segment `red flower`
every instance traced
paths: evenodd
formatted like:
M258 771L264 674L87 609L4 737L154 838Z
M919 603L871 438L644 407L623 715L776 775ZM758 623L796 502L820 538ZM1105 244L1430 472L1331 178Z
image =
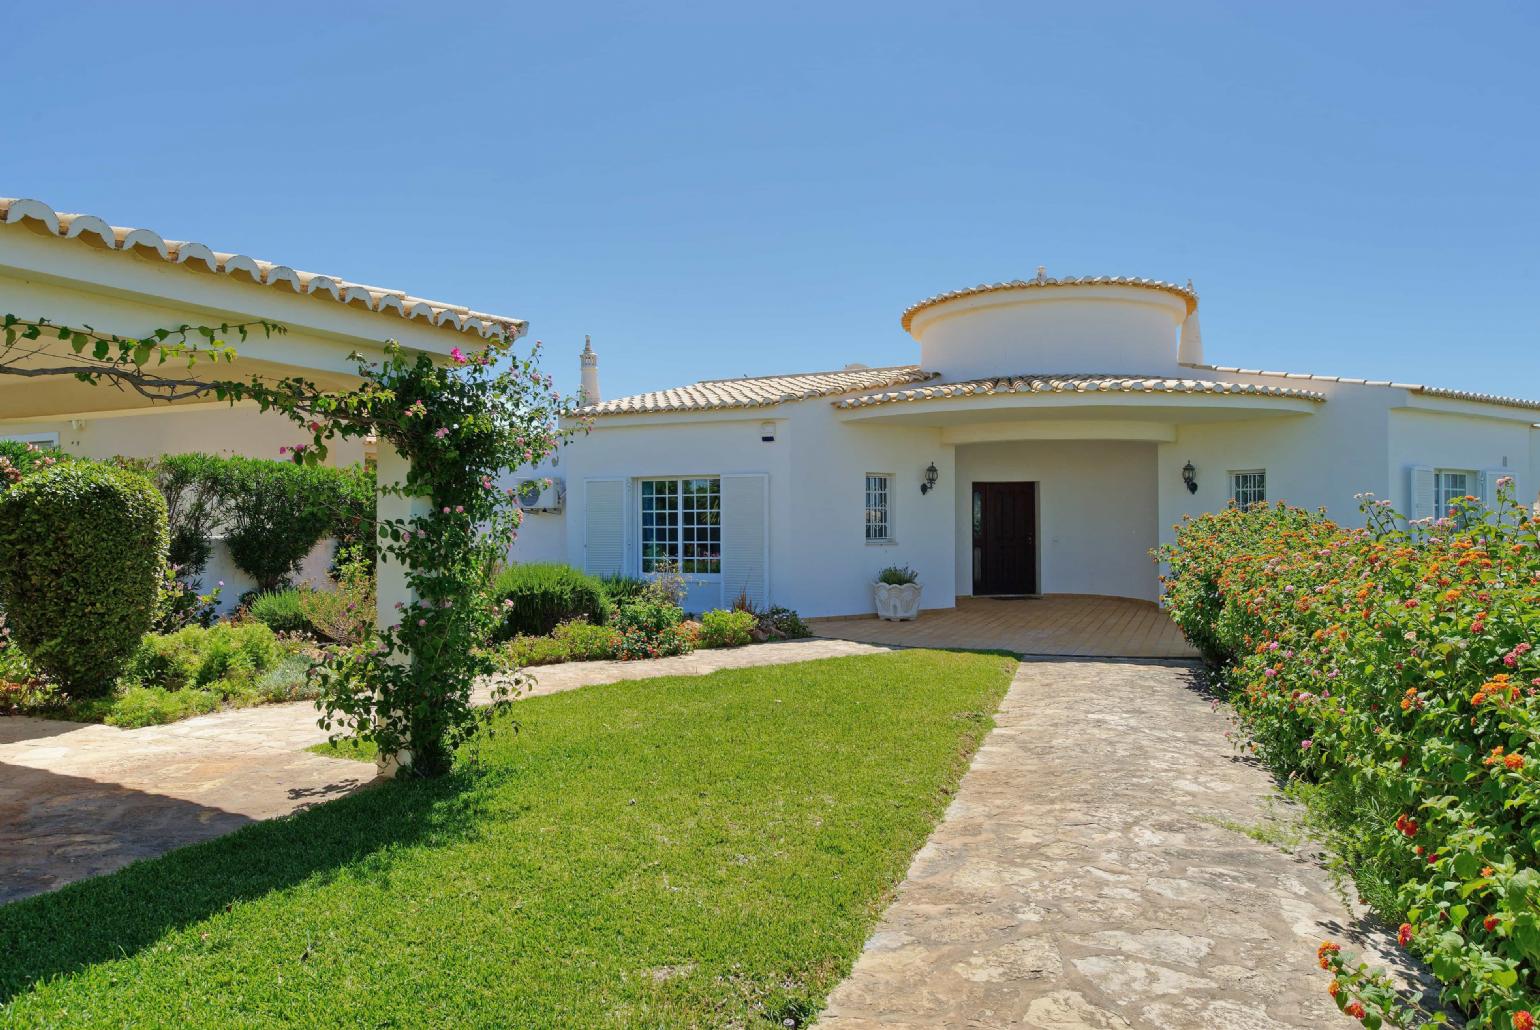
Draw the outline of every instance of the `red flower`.
M1348 1004L1344 1009L1345 1013L1358 1019L1363 1020L1366 1015L1366 1011L1361 1003L1355 1001Z
M1410 943L1413 937L1413 927L1408 923L1402 923L1398 929L1397 940L1401 947L1406 948Z
M1499 922L1498 916L1490 915L1483 920L1483 928L1489 932L1493 931L1497 926Z
M1534 1030L1535 1025L1535 1021L1529 1010L1520 1010L1514 1014L1512 1021L1513 1030Z

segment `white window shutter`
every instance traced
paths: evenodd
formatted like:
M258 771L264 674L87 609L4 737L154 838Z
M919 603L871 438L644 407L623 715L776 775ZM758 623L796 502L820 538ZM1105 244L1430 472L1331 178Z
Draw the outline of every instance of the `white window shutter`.
M1414 520L1430 518L1435 516L1434 508L1436 502L1434 469L1429 466L1416 465L1409 468L1409 488L1410 510L1409 517Z
M1497 481L1501 478L1513 475L1509 469L1488 469L1481 472L1481 498L1488 509L1495 509L1498 501L1498 492Z
M756 608L768 607L770 591L768 556L768 477L765 473L721 476L721 568L724 606L729 606L743 593Z
M586 571L598 577L618 575L623 572L625 535L625 481L621 479L590 479L585 481L585 520L584 565Z

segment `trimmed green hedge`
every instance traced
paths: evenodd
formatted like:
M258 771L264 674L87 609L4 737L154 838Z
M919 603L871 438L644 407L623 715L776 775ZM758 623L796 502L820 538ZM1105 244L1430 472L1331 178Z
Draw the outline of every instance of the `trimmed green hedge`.
M167 551L167 516L164 498L144 476L94 463L69 461L28 475L0 497L0 596L13 642L72 697L103 696L111 691L116 677L153 620Z
M583 619L596 626L606 622L606 594L600 580L569 566L558 563L526 563L508 567L498 577L494 586L494 599L503 606L503 620L495 636L499 642L520 635L547 636L561 623L575 619Z

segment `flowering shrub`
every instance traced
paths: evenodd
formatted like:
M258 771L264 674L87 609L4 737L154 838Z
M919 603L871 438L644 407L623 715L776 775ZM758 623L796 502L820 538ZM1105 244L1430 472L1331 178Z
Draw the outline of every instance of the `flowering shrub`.
M1531 1012L1540 1006L1540 782L1537 778L1540 696L1540 522L1515 503L1505 482L1496 511L1465 497L1440 518L1405 525L1386 503L1365 496L1366 527L1345 530L1320 515L1276 505L1189 518L1160 555L1169 565L1163 596L1171 614L1227 684L1251 749L1278 775L1295 783L1327 832L1340 865L1380 916L1399 928L1399 943L1426 962L1443 985L1443 997L1482 1029L1533 1026ZM1319 956L1338 1006L1370 1025L1412 1025L1430 1017L1403 1006L1386 978L1327 944Z
M199 593L196 581L188 576L182 567L168 563L162 571L161 587L152 627L156 633L170 633L191 625L207 628L214 623L224 584L221 580L209 592Z
M623 660L632 660L661 657L686 653L694 649L694 639L682 627L684 614L678 606L651 591L620 606L612 622L620 637L616 656Z
M30 443L0 440L0 493L21 481L22 477L34 471L50 467L64 460L64 456Z

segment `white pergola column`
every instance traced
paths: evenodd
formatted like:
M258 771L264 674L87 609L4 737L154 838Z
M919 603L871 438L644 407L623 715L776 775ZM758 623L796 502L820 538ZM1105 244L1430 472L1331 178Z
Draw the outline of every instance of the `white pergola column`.
M381 541L376 582L377 601L376 626L383 630L401 621L404 616L396 604L409 605L417 598L407 583L406 569L398 559L386 555ZM378 492L376 499L376 520L382 524L395 519L407 520L431 511L430 499L422 497L408 497ZM404 485L411 464L388 441L381 439L376 462L377 485ZM411 763L410 753L404 752L393 755L380 755L377 760L379 774L384 777L394 776L397 770ZM407 660L403 655L397 660Z

